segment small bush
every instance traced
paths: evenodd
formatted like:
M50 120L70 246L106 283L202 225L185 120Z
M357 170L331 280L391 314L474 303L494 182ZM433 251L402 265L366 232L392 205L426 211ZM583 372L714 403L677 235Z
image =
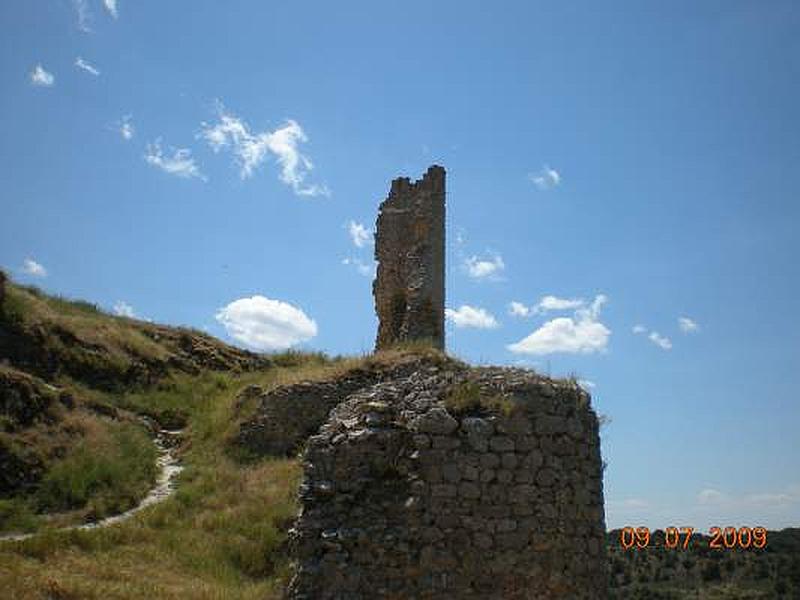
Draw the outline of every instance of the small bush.
M89 506L96 517L127 510L143 496L155 480L156 472L156 451L151 440L141 429L129 424L115 425L109 435L83 440L63 459L54 464L44 477L36 495L37 506L42 510L55 511L74 509Z
M467 381L453 387L445 398L445 406L451 413L459 415L466 414L472 414L477 415L491 412L510 416L514 411L517 405L510 399L501 395L484 396L478 383Z
M38 519L27 503L21 499L16 498L10 499L0 499L0 531L30 532L36 530L38 523Z

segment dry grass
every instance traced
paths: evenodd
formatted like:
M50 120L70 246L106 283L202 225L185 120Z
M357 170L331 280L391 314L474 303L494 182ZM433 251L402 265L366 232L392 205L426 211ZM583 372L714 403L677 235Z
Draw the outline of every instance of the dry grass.
M131 355L153 359L164 359L168 355L164 347L150 339L140 331L135 320L111 315L102 311L94 305L80 300L70 300L60 297L46 295L33 286L8 285L4 307L8 318L27 326L46 325L45 332L60 331L69 332L86 347L97 347L121 364L127 364ZM47 341L68 353L73 344L53 334Z
M48 531L22 542L0 543L0 597L27 599L114 598L280 598L290 568L285 547L287 529L297 512L296 491L302 469L296 460L269 459L243 465L224 452L226 439L236 424L232 406L241 389L253 383L264 388L306 380L334 378L355 369L380 370L424 356L442 365L458 364L424 344L410 344L373 355L344 359L329 359L323 355L289 352L271 356L272 369L241 374L204 371L198 377L174 373L149 389L122 388L111 393L64 375L56 383L72 391L82 403L107 407L109 412L183 416L188 421L182 455L185 466L176 493L164 502L137 513L132 519L105 529L90 531ZM76 347L102 348L103 360L118 361L120 369L129 364L132 356L163 358L164 348L143 333L147 325L106 314L87 303L48 297L32 287L8 286L3 318L28 329L41 325L57 355L66 357ZM67 417L60 431L83 432L83 437L101 440L105 430L95 431L97 417ZM43 426L32 429L29 435L45 437L54 433ZM59 340L58 330L72 334L77 340Z
M521 409L520 405L509 398L498 394L490 395L485 395L477 383L470 381L465 381L453 387L446 396L444 401L445 407L454 415L472 415L479 416L488 413L501 414L505 416L510 416L516 411Z
M119 401L138 406L166 401L189 414L189 440L185 454L186 467L175 495L165 502L144 511L124 523L99 531L48 532L24 542L0 544L0 590L11 598L279 598L289 569L284 544L287 527L296 512L295 495L301 467L293 460L272 460L244 467L221 453L221 440L230 423L231 404L241 386L253 383L266 384L282 377L272 371L239 376L207 373L198 378L180 377L173 381L173 387L148 400L144 392Z

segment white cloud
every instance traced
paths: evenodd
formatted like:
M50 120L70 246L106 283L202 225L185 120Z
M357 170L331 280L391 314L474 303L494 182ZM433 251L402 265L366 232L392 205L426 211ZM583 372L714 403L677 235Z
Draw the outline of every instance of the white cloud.
M784 509L794 506L800 505L800 485L789 485L783 491L775 492L767 492L761 491L753 493L745 493L737 495L729 494L711 487L703 489L697 494L696 503L705 506L723 507L727 509L733 509L741 511L747 509L769 510Z
M30 74L30 81L34 86L49 87L53 85L55 80L54 76L43 68L41 64L37 64Z
M76 12L78 20L78 26L80 30L86 33L92 32L89 24L92 18L91 12L89 8L87 0L73 0L73 6Z
M545 314L551 311L573 310L585 306L585 299L567 299L561 298L551 295L547 295L542 297L538 303L530 307L526 306L521 303L513 300L510 305L510 312L513 316L526 317L538 314Z
M127 141L133 138L135 134L135 129L132 123L132 115L125 115L119 123L119 132L123 139Z
M531 310L525 305L517 301L511 301L509 305L509 314L513 316L520 317L527 317L531 315Z
M640 324L637 324L633 326L632 331L634 334L643 334L647 332L647 328Z
M306 178L313 169L313 165L309 158L299 152L298 145L309 140L300 125L295 120L289 120L281 127L271 132L252 133L244 121L220 108L219 121L215 126L203 122L200 136L204 138L215 152L230 147L240 166L240 175L242 179L248 178L271 154L281 167L280 180L291 187L295 194L302 196L330 196L330 191L323 185L305 183Z
M464 267L471 278L480 279L495 278L506 268L501 256L496 255L491 258L479 258L475 256L468 258L464 261Z
M592 304L587 307L577 309L575 314L581 319L592 320L596 320L602 308L602 306L608 302L607 296L603 294L598 294L593 301ZM583 303L582 299L580 303Z
M658 332L654 331L649 334L648 339L658 346L665 350L670 350L672 347L672 343L670 339L664 336L661 336Z
M74 63L76 67L89 73L94 76L99 76L100 72L98 69L88 62L81 57L77 57Z
M559 352L570 353L582 353L587 354L606 350L611 331L603 324L597 320L602 307L607 301L607 297L601 294L596 296L591 305L576 310L574 317L562 317L550 320L521 341L507 346L510 352L528 354L541 355Z
M270 299L260 295L234 300L216 313L216 318L225 328L228 334L236 340L258 350L281 350L309 340L317 335L317 324L300 309L282 301Z
M30 258L26 258L23 262L22 272L28 275L42 278L47 276L47 271L43 265Z
M113 311L115 315L122 316L132 318L136 318L136 315L132 306L124 301L120 300L115 303L113 307Z
M369 264L356 257L347 257L341 261L341 264L355 267L359 274L366 276L374 276L376 264L375 263Z
M678 317L678 323L681 331L685 333L691 333L695 332L699 330L699 326L696 322L691 319L687 317Z
M205 181L204 175L200 171L194 160L189 149L178 149L172 148L173 152L172 156L165 156L162 150L159 139L154 142L147 145L147 150L144 158L147 163L160 169L169 174L184 178L190 178L195 177Z
M548 295L541 298L541 300L533 308L533 312L539 314L543 314L550 311L569 310L576 309L584 305L585 301L582 299L563 299L550 295Z
M577 382L579 386L583 389L588 392L595 388L596 384L592 381L584 379L578 379Z
M539 189L544 191L554 188L560 184L561 180L560 174L556 170L544 165L541 170L535 173L530 173L529 178L536 186Z
M119 18L118 17L118 8L116 0L103 0L104 5L109 14L115 19Z
M712 504L715 505L725 502L726 498L724 494L717 490L712 488L707 488L700 491L697 496L697 504L708 505Z
M463 305L457 309L445 308L445 318L459 328L468 328L491 329L497 328L499 324L494 316L483 308L468 306L470 305Z
M353 243L356 247L361 248L368 244L372 239L372 235L370 231L368 231L364 225L351 220L347 226L349 234Z

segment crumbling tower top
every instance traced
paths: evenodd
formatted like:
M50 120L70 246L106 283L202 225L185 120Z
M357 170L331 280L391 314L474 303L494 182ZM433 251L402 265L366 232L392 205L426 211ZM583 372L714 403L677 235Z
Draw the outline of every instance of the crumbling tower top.
M406 176L392 180L389 196L381 203L376 225L375 256L378 263L376 278L372 284L379 324L376 342L376 351L398 342L416 340L428 340L437 348L444 350L444 310L445 210L445 169L435 165L429 168L420 181L411 182Z

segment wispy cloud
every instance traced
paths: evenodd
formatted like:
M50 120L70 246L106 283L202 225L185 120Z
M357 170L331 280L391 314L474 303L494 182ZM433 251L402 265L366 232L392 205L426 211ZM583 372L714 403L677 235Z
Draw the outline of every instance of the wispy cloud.
M95 67L91 64L80 57L77 57L74 63L76 67L89 73L94 76L100 76L100 71Z
M555 170L546 165L545 164L539 171L528 175L529 179L533 182L538 189L544 191L552 189L558 186L561 181L561 175Z
M41 64L37 64L30 74L30 81L34 86L49 87L53 85L55 80L54 76L43 68Z
M347 225L348 232L354 245L359 248L362 248L372 241L372 234L364 225L351 220Z
M666 337L661 335L657 331L652 331L648 336L649 340L664 350L668 350L672 349L672 343L670 339Z
M46 277L48 273L44 266L38 262L30 258L27 258L23 261L22 272L30 276L42 278Z
M632 333L637 334L643 334L647 332L647 328L641 324L637 324L632 327Z
M118 126L118 130L123 139L127 141L133 138L135 134L135 129L132 122L132 115L125 115L120 121Z
M299 151L299 144L307 142L308 138L300 125L295 120L289 120L281 127L271 132L252 133L244 121L220 108L219 123L214 124L202 123L202 131L200 135L208 142L213 151L217 152L224 148L230 148L235 156L240 168L240 177L246 180L270 156L274 157L281 169L279 178L282 182L290 186L295 194L301 196L329 196L330 192L326 186L306 183L306 178L314 167L310 159Z
M103 0L104 6L107 11L114 19L118 19L118 11L117 0Z
M354 267L358 273L364 276L374 276L375 270L375 263L370 264L363 261L357 257L349 257L342 259L341 264Z
M113 307L113 311L115 315L127 317L132 318L136 318L135 312L132 306L124 301L120 300L115 303Z
M698 492L695 500L697 505L721 508L736 508L740 510L747 508L757 508L762 510L787 508L800 505L800 485L790 485L781 491L762 491L739 494L733 494L711 487L704 488Z
M556 353L581 353L586 354L605 351L607 347L611 331L599 319L600 312L607 299L605 295L601 294L596 296L591 304L577 309L573 317L561 317L550 320L521 341L507 346L510 351L515 353L541 355Z
M462 305L457 309L445 308L445 318L452 323L458 328L467 328L490 329L498 328L499 324L494 316L483 308L466 305Z
M216 317L232 338L257 350L281 350L309 340L317 335L318 330L315 321L307 316L302 310L288 303L258 295L233 301L218 311Z
M496 254L493 257L481 258L474 256L465 259L463 266L470 278L477 279L496 279L505 268L504 261L500 255Z
M585 379L578 379L577 382L580 387L586 391L589 392L597 386L593 381Z
M527 317L544 314L549 312L575 310L586 306L586 300L579 298L562 298L552 295L544 295L535 305L529 306L517 301L512 301L509 306L509 312L512 316L521 317Z
M76 12L78 23L78 27L82 32L88 33L92 31L90 25L92 19L92 15L87 0L73 0L73 6Z
M542 314L553 311L573 310L584 306L585 302L583 299L569 299L561 298L551 295L546 295L540 299L533 309L535 313Z
M511 301L509 305L509 314L513 316L520 317L529 317L532 313L531 309L523 303L516 301Z
M725 495L718 490L711 488L707 488L702 490L697 494L696 501L699 504L705 505L714 504L718 504L725 500Z
M685 333L693 333L699 331L699 325L695 321L687 317L683 316L678 318L678 322L680 330Z
M156 141L147 145L146 153L144 157L147 163L169 174L184 178L197 178L202 180L206 179L199 169L191 155L191 150L186 148L172 148L172 156L168 156L164 154L160 144L160 139Z

